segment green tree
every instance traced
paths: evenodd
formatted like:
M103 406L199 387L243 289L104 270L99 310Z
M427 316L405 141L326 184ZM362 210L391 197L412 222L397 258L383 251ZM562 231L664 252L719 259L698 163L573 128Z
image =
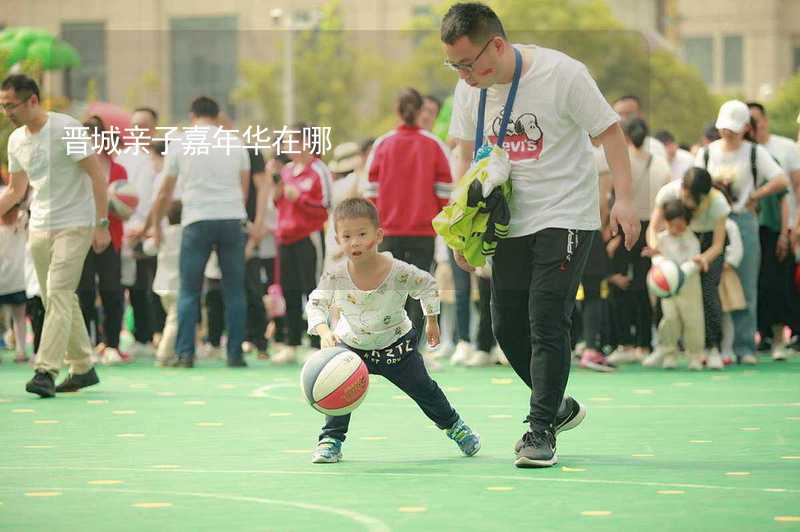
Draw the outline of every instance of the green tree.
M767 110L770 122L770 127L773 132L793 139L797 138L798 127L797 119L800 112L800 74L797 74L782 85L776 94L767 104Z
M602 0L495 0L488 2L502 20L512 42L528 42L562 51L586 64L606 97L611 101L624 94L635 93L642 99L648 121L653 129L669 129L680 141L690 143L698 138L705 123L713 119L717 110L714 100L697 72L666 50L652 50L643 35L625 29ZM433 16L420 17L413 21L411 28L424 33L405 62L391 71L388 86L412 85L423 91L445 96L452 92L457 76L441 66L444 56L439 35L439 20L452 2L446 2L437 8ZM391 110L385 97L382 101L386 115Z

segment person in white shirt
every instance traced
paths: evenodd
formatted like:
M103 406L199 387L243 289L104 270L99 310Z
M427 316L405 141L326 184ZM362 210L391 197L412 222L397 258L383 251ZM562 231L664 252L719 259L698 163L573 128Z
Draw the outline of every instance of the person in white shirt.
M149 256L156 255L158 260L152 290L159 296L166 315L165 325L156 354L156 367L171 367L176 360L175 347L177 335L178 323L177 300L180 286L179 261L182 234L181 219L181 211L182 205L180 200L173 200L167 213L168 224L163 230L161 242L157 247L153 239L144 240L143 251Z
M603 144L614 181L616 200L611 215L611 226L616 233L621 222L628 249L637 241L641 225L632 207L630 160L619 120L583 64L561 52L533 45L514 45L508 41L500 19L489 7L479 3L463 3L452 6L442 20L441 35L447 65L461 77L455 89L449 135L457 140L455 151L459 152L453 176L456 183L466 172L475 152L477 137L496 144L505 121L505 137L496 160L512 184L509 237L499 240L492 261L492 321L496 339L515 371L532 390L528 419L530 428L516 445L517 467L549 467L557 463L555 433L578 426L586 411L577 401L564 395L569 374L571 353L570 328L576 293L595 231L600 228L598 180L592 144ZM479 101L485 88L485 114L479 118ZM454 255L463 269L472 269L461 254ZM509 105L511 87L518 80L517 95Z
M759 211L760 239L762 257L759 281L758 328L762 340L771 338L771 352L773 360L784 361L787 357L784 338L784 326L789 325L795 333L800 332L800 295L794 285L795 255L791 245L791 229L796 223L797 209L794 187L789 186L786 193L768 197L760 202ZM747 102L756 127L755 140L762 145L782 168L792 184L800 187L800 147L792 139L770 133L769 120L764 106L757 102Z
M40 103L39 88L34 80L22 74L8 76L0 86L0 108L17 127L8 139L10 183L0 198L0 217L22 200L29 186L33 189L30 220L29 243L46 308L41 344L36 358L34 378L26 384L26 390L42 397L54 397L56 392L73 391L100 382L91 362L92 348L84 324L76 292L84 261L90 246L99 253L109 245L107 183L96 154L92 153L88 136L78 121L67 115L45 111ZM69 365L70 375L57 388L53 383L64 361Z
M10 309L13 327L10 332L16 354L14 361L18 363L27 362L26 347L27 326L26 319L26 305L27 301L25 271L27 232L27 214L23 205L12 209L0 221L0 316L5 307ZM0 195L5 188L5 176L0 176ZM7 342L9 349L12 346Z
M641 105L641 101L639 97L633 94L629 94L620 97L614 102L613 107L614 111L618 113L623 122L631 118L645 118L642 112ZM666 149L663 143L656 138L648 136L645 140L644 145L649 153L667 160L668 156Z
M463 421L450 404L442 391L428 373L417 347L417 335L423 331L415 331L405 308L408 297L420 300L425 317L427 344L432 347L438 346L440 333L438 324L439 300L436 283L431 274L393 257L389 252L378 253L378 246L383 239L383 231L379 224L378 212L372 202L363 198L352 198L343 201L335 210L334 219L337 240L347 258L324 273L317 288L311 293L306 308L309 334L319 335L323 349L341 345L359 355L365 362L370 373L383 376L411 397L429 418L453 440L465 455L472 456L480 450L480 438ZM344 416L328 416L312 459L313 463L332 463L341 460L341 448L351 419L349 414ZM337 308L338 320L334 325L330 323L332 308Z
M204 271L212 250L216 249L222 272L222 283L228 335L227 350L227 363L229 367L243 367L247 366L242 354L242 344L245 339L246 304L244 288L245 280L245 242L247 237L245 203L250 167L249 157L235 131L221 129L217 124L220 111L217 103L209 97L199 97L192 102L190 114L193 126L184 130L184 136L169 145L162 182L149 223L157 243L162 235L160 221L165 213L176 184L180 180L181 191L183 232L180 257L180 289L178 301L178 330L176 349L181 367L189 368L194 366L196 325L199 319L198 311Z
M132 127L141 130L130 135L142 135L140 140L125 148L115 161L126 169L129 182L135 186L139 200L132 216L124 224L124 235L123 250L121 254L123 271L127 268L135 268L135 279L132 285L127 286L129 298L136 326L134 332L135 343L128 351L133 356L141 356L153 353L151 343L154 333L160 329L158 317L156 311L158 303L154 298L152 286L156 268L157 258L132 251L146 238L143 232L157 191L155 184L156 178L160 170L157 163L159 159L157 152L161 143L156 141L158 120L158 112L150 107L139 107L132 112L131 119Z
M673 135L668 130L661 130L653 136L664 145L673 180L681 180L685 174L694 164L694 155L690 152L680 147L675 140Z
M732 312L735 330L734 353L744 364L757 364L755 338L757 319L757 301L759 268L761 261L758 222L755 209L760 200L785 190L788 183L784 172L765 148L755 143L751 136L753 128L749 109L745 103L737 100L729 100L721 106L716 123L721 138L698 152L695 165L707 169L716 184L726 190L732 201L732 218L739 227L744 247L747 251L737 270L747 302L747 309Z

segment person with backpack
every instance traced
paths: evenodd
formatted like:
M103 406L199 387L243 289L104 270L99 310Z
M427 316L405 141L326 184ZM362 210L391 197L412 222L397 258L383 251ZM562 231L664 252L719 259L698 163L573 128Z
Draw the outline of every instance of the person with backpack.
M734 327L734 352L741 362L747 364L757 364L755 338L757 319L757 303L758 281L761 253L756 207L761 200L786 189L788 182L783 171L764 147L757 144L752 136L755 128L751 123L750 111L746 103L736 100L729 100L721 106L716 123L721 138L698 152L695 164L706 169L717 186L722 188L730 198L732 206L731 218L737 223L746 252L737 270L744 291L747 308L732 312Z

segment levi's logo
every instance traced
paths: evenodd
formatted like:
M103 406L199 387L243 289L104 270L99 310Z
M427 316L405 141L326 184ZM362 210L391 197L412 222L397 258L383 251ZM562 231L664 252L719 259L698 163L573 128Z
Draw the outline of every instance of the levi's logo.
M502 148L508 153L510 160L515 161L532 159L539 160L544 146L544 135L535 114L527 112L515 117L512 111L506 131ZM492 134L488 138L491 143L496 144L499 134L499 130L502 124L502 116L503 110L502 107L492 123Z

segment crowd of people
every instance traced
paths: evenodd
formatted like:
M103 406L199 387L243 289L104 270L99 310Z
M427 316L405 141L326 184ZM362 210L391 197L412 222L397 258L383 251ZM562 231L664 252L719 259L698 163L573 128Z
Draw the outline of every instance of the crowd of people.
M800 150L794 141L770 133L767 112L759 102L727 101L696 144L682 147L668 130L652 133L637 96L628 94L609 105L583 65L552 49L510 45L496 15L480 4L457 4L445 18L441 32L450 67L460 74L447 135L431 133L442 103L407 87L396 99L398 126L380 137L337 145L328 163L291 133L283 142L298 148L263 152L233 137L231 150L191 150L186 135L166 144L156 141L157 110L136 108L130 119L152 142L116 155L100 139L109 129L98 115L81 122L67 115L43 110L37 83L26 75L11 75L0 86L0 107L18 127L9 138L9 163L0 200L0 304L10 310L5 343L17 350L15 361L26 362L27 320L34 330L35 375L27 390L45 397L97 383L94 363L117 364L152 355L157 366L191 368L199 357L221 357L223 343L228 367L245 367L248 352L275 364L298 363L312 348L330 344L308 304L321 279L350 260L373 246L415 269L435 274L442 314L411 298L404 305L417 341L436 314L444 332L424 357L428 370L441 370L443 360L470 367L507 363L532 388L531 435L520 445L541 448L583 408L564 394L571 356L587 369L608 372L628 362L674 369L683 350L690 369L722 369L729 363L756 364L761 351L782 362L799 346L800 306L796 258L798 239L797 190L800 186ZM475 269L437 237L431 222L456 192L485 134L489 143L505 138L512 187L510 233L499 241L488 266ZM344 242L333 217L336 207L354 198L365 198L377 207L380 241L364 242L364 251ZM233 126L213 98L197 97L188 108L195 143L208 143ZM678 262L687 281L673 298L656 299L647 291L647 271L664 259ZM108 208L107 186L123 179L134 185L139 202L131 214ZM84 126L89 154L79 155L64 145L68 130ZM126 303L132 308L132 346L123 351L120 342ZM444 413L430 415L444 428L454 427L455 411L439 397ZM347 321L351 342L374 333ZM369 308L356 321L375 324L382 309ZM553 461L551 457L521 453L522 464ZM64 361L70 374L58 387L53 382ZM553 106L533 106L537 98L558 102ZM291 127L296 133L311 127L300 122ZM331 321L346 309L331 308Z

